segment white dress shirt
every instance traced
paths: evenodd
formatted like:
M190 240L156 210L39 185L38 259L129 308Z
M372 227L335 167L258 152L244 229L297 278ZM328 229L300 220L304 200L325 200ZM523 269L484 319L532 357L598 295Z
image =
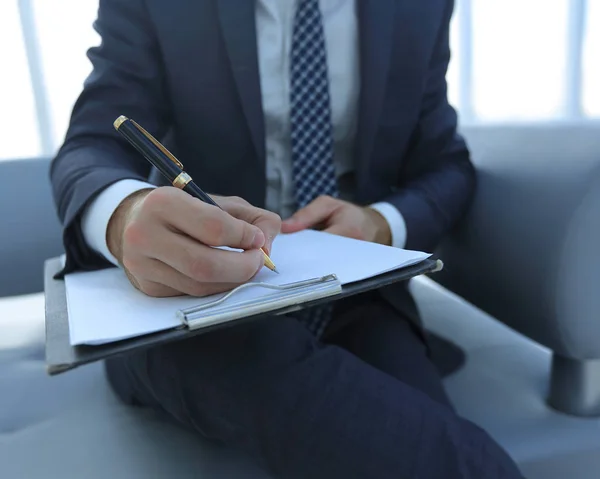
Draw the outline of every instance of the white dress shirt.
M295 210L294 190L291 157L289 109L289 61L296 1L266 0L256 0L255 16L261 92L265 126L267 188L265 202L266 208L279 214L284 219L292 215ZM353 173L353 148L356 130L360 80L359 57L359 35L355 0L320 0L327 49L336 175L340 180ZM117 266L117 261L109 251L106 241L106 231L110 217L121 201L134 192L154 185L127 178L109 186L94 199L86 209L82 218L82 231L87 244ZM406 240L406 227L402 215L392 204L382 202L372 205L388 222L392 235L392 246L403 248ZM339 191L344 198L343 186Z

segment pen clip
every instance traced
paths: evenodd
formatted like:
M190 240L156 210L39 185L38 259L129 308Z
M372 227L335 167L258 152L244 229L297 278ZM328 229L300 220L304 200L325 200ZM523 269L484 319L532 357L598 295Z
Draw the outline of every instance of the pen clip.
M129 119L135 127L139 129L142 134L143 134L158 148L174 163L181 169L184 170L184 165L170 152L157 140L148 132L141 126L133 120Z

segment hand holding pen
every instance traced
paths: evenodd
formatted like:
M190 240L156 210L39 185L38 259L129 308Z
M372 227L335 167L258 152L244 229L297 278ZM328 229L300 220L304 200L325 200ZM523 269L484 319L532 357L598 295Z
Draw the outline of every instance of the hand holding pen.
M202 296L229 290L237 285L248 281L266 264L265 257L274 239L280 230L281 222L277 215L254 207L243 200L236 198L217 197L219 206L199 200L181 188L166 188L141 190L128 197L117 209L110 220L107 237L110 251L124 267L132 284L145 293L152 296L172 296L182 294ZM219 249L212 246L228 246L245 251L240 253Z

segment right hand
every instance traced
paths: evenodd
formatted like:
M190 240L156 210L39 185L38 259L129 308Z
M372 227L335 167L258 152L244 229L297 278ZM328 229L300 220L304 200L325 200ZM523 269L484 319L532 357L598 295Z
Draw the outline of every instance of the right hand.
M260 247L270 254L273 240L280 231L281 221L278 215L252 206L241 198L229 197L213 197L222 209L205 203L174 187L161 187L136 192L124 200L114 212L108 225L107 240L109 249L123 267L130 281L137 289L150 296L162 297L186 294L196 296L204 296L229 290L251 279L263 266L263 256ZM212 248L214 246L226 246L245 251L235 252Z

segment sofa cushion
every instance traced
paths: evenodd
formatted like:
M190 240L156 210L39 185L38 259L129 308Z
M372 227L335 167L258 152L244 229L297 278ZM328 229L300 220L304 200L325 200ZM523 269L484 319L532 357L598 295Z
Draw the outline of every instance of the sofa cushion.
M520 466L525 477L529 479L597 479L600 468L600 417L584 419L563 414L549 407L546 401L549 385L551 353L548 349L517 333L428 278L420 277L410 285L428 330L459 345L466 355L465 366L445 379L445 387L459 414L484 428L504 447Z
M0 478L49 479L79 477L89 479L148 477L259 479L269 477L244 457L216 444L207 442L149 410L129 408L120 404L107 385L101 363L89 365L52 378L46 374L44 362L44 300L42 294L0 299Z

